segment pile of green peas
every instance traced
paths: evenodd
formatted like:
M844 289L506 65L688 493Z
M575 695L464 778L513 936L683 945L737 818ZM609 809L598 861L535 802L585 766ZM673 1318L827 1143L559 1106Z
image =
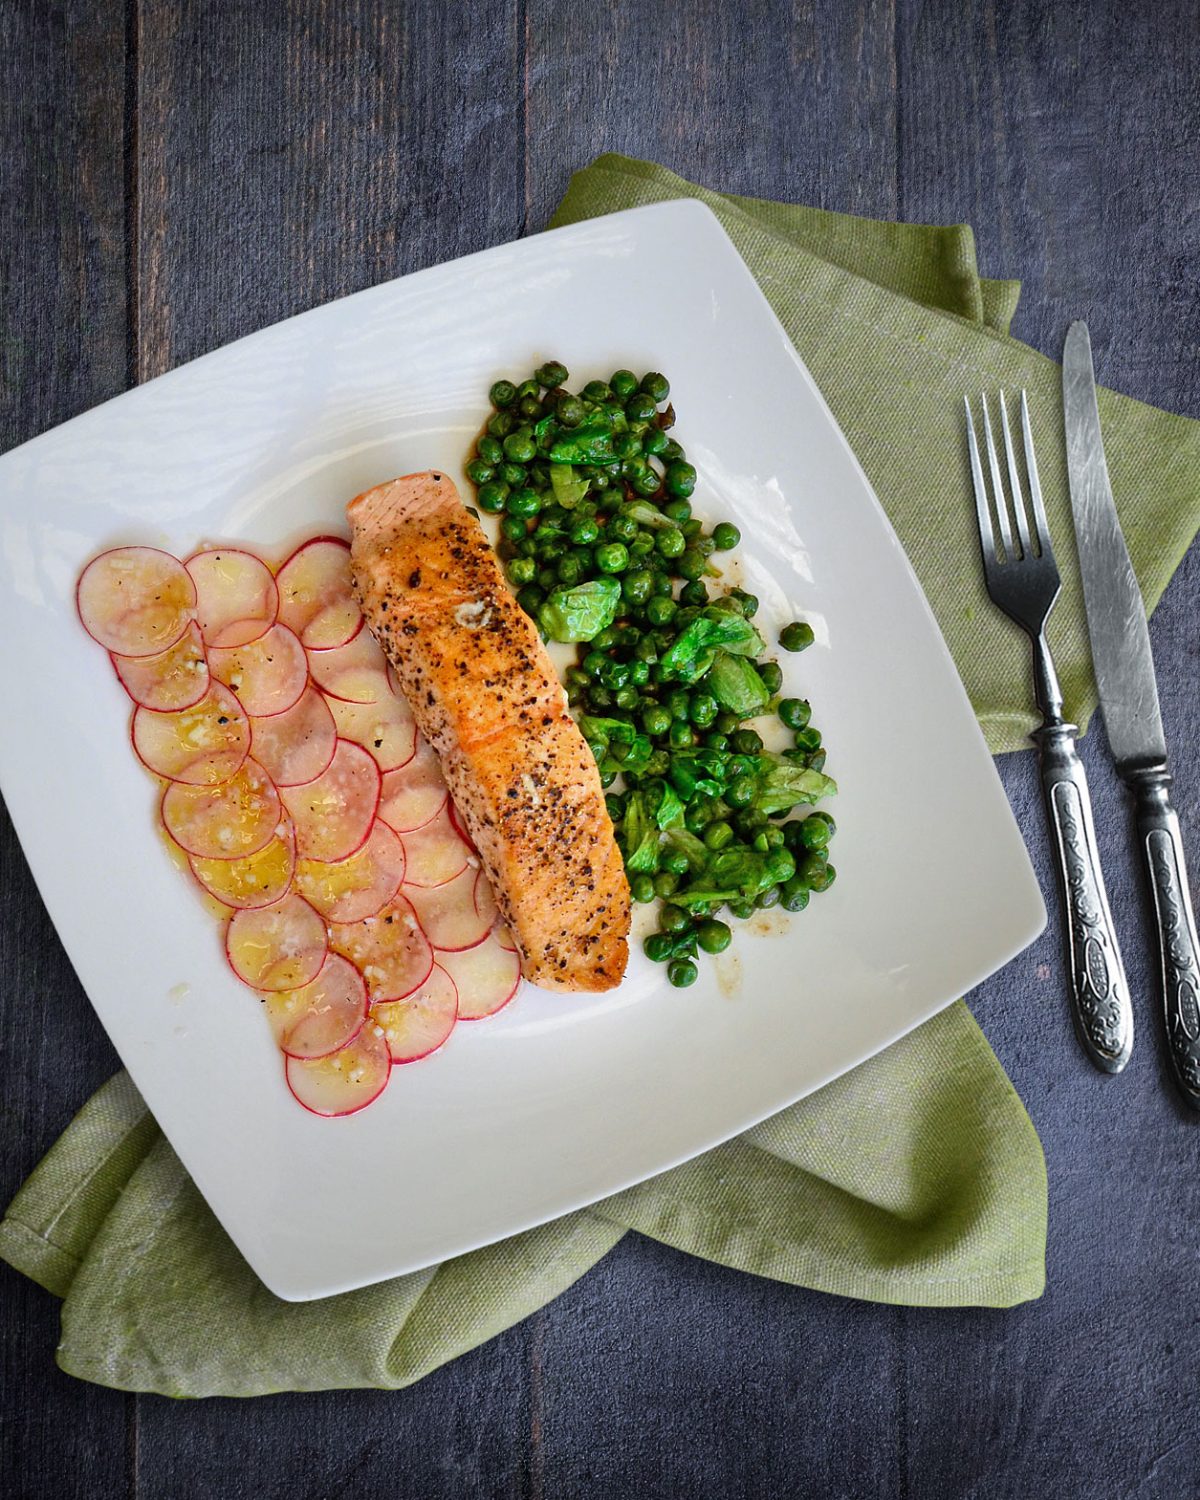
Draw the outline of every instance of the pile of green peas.
M729 776L719 796L698 792L685 804L684 825L710 855L739 848L768 856L774 881L749 901L684 906L671 900L699 877L690 858L666 842L654 873L629 871L631 895L637 903L660 901L659 930L644 941L648 957L666 964L670 984L685 988L697 979L696 956L724 952L733 935L720 910L742 920L773 906L797 913L836 879L826 850L836 823L822 810L797 819L755 808L756 780L737 760L764 754L763 739L748 721L723 708L702 678L688 687L664 679L658 664L681 632L713 602L752 620L760 601L742 588L710 591L712 554L737 548L741 532L725 519L708 528L691 512L697 474L680 443L668 435L675 422L666 376L622 369L573 393L567 389L568 370L549 360L524 381L497 380L489 390L492 412L466 466L479 509L500 519L499 554L522 607L534 619L551 592L608 576L621 582L618 617L579 649L564 678L568 701L575 713L625 721L651 741L650 759L634 775L601 744L592 744L622 855L630 858L620 832L631 792L667 778L675 753L701 747L730 752ZM793 745L782 758L818 771L826 754L806 700L778 697L783 677L777 661L755 663L779 720L792 732ZM577 433L586 433L593 450L588 461L571 463L576 485L567 493L552 482L551 468ZM800 652L814 641L810 625L794 620L780 631L779 645Z

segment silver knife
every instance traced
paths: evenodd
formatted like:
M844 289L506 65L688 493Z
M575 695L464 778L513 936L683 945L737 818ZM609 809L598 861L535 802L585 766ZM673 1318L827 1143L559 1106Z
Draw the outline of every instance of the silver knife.
M1115 509L1102 443L1089 335L1085 322L1072 322L1066 338L1062 371L1069 483L1093 661L1108 739L1118 772L1134 795L1139 839L1154 903L1161 957L1166 1039L1173 1075L1186 1102L1200 1110L1200 955L1178 819L1168 796L1171 784L1145 610Z

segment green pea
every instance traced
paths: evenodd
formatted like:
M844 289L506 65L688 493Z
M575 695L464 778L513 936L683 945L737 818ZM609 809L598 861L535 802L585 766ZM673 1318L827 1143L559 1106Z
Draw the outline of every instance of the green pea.
M694 747L696 737L693 730L686 722L676 719L672 723L669 733L669 743L673 749L685 749Z
M743 615L748 619L753 618L759 608L759 601L758 597L742 589L735 589L730 597L735 598L740 603Z
M517 394L518 398L524 398L532 396L537 397L540 393L540 387L537 378L529 378L519 384L517 388Z
M791 652L798 652L804 650L813 643L815 637L811 626L804 622L792 621L781 630L779 638L782 647Z
M727 710L722 710L717 716L713 726L717 731L726 735L731 734L739 728L740 720L737 715Z
M634 901L641 904L650 903L655 897L652 877L644 873L639 873L630 878L630 893Z
M710 694L704 691L697 691L692 694L689 707L689 717L691 721L697 728L704 729L710 728L716 717L718 710L717 700Z
M611 690L625 686L628 680L629 667L626 663L606 658L604 666L598 674L603 685Z
M535 615L544 601L545 593L534 582L521 587L517 594L517 599L522 608L527 614Z
M799 841L806 850L824 849L836 830L835 820L827 813L818 811L812 813L797 824Z
M531 471L523 465L505 461L496 467L495 477L507 484L512 488L523 488L531 483Z
M613 442L614 451L620 460L640 459L643 451L641 435L630 431L617 434Z
M613 706L613 696L605 687L595 684L589 691L587 697L587 705L592 712L605 712Z
M630 711L636 708L640 701L640 695L636 687L631 684L625 684L614 693L614 701L616 706L624 711Z
M745 775L735 777L728 785L725 790L725 799L733 808L743 808L749 806L756 794L757 788L754 778Z
M495 467L477 458L468 462L465 467L465 472L468 479L477 486L488 482L495 477Z
M768 887L758 893L754 899L754 904L757 909L769 909L779 904L781 899L781 890L779 885L775 884Z
M518 415L528 421L538 419L544 414L542 404L537 397L527 396L519 400L516 409Z
M763 739L754 730L739 729L730 736L731 747L736 754L743 755L755 755L761 753L763 746Z
M692 509L689 501L682 497L677 497L667 501L662 507L663 514L670 520L682 525L692 518Z
M577 557L572 554L568 554L558 560L557 566L558 577L564 586L571 587L579 583L583 575L583 570Z
M663 869L679 877L685 875L689 869L689 860L682 850L669 848L662 855L660 861Z
M685 584L680 593L679 600L681 605L700 608L706 605L708 601L708 591L702 579L695 579Z
M657 534L655 545L658 552L665 558L672 559L680 557L686 549L686 540L681 531L673 527L661 529Z
M707 848L713 851L718 851L732 842L734 838L734 832L729 823L722 820L711 822L706 826L703 835L703 840Z
M678 573L684 578L690 581L697 581L703 576L707 565L706 560L701 552L689 546L684 551L680 556L676 565Z
M512 432L516 424L516 418L512 412L507 410L495 413L486 423L486 432L494 438L503 440Z
M541 497L531 489L513 490L508 496L505 503L505 508L508 514L520 518L531 518L537 515L542 507Z
M656 414L656 404L653 398L644 392L636 392L625 401L624 409L627 419L631 422L639 421L648 423Z
M642 659L637 658L629 663L629 680L631 684L640 687L645 687L649 683L650 669L649 663Z
M703 742L707 748L725 752L728 748L728 737L718 732L710 732L705 734Z
M611 400L613 393L610 386L605 382L598 380L591 380L584 385L581 395L588 401L595 403L601 403Z
M755 907L753 901L737 901L728 903L728 909L732 915L740 919L746 919L754 915Z
M654 877L655 894L661 899L667 899L678 889L679 877L667 871L661 870Z
M517 398L517 387L510 381L506 379L499 379L490 387L489 398L492 404L498 409L510 406Z
M668 465L664 481L667 491L673 496L684 498L690 497L694 491L697 480L697 472L691 464L681 461L677 461Z
M669 904L664 906L659 915L659 924L662 930L669 933L677 933L685 931L691 926L691 919L687 911L678 906Z
M752 806L738 811L732 820L739 835L744 838L752 838L756 833L767 825L768 817L759 809Z
M662 456L670 440L662 429L655 425L646 429L641 436L642 451L648 456Z
M686 688L676 688L669 692L666 699L666 705L675 720L684 721L688 720L690 705L690 694Z
M658 372L647 372L642 378L640 385L640 390L652 398L654 402L660 404L668 399L670 388L669 383L664 375Z
M661 738L669 733L673 721L672 716L668 709L659 704L651 704L642 711L642 722L645 732L653 738Z
M599 650L592 650L585 654L580 664L582 670L592 679L598 678L599 674L607 666L608 658Z
M569 395L558 403L556 414L557 420L568 429L577 427L582 423L587 413L583 402L577 397Z
M807 700L792 698L786 698L781 701L778 707L778 717L785 726L794 730L802 730L807 727L811 716L811 707Z
M836 879L836 869L832 864L826 863L820 869L809 876L808 883L811 890L815 893L821 893L829 889Z
M622 368L610 377L609 384L614 395L623 402L633 395L639 384L633 372Z
M808 887L796 876L781 885L781 904L784 910L794 913L804 910L809 903L810 895Z
M504 510L508 494L508 487L496 481L490 481L480 486L476 497L477 503L482 510L488 513L495 514Z
M652 585L652 577L648 570L638 569L626 573L621 583L622 597L631 605L644 605L650 597Z
M783 676L782 671L777 662L767 662L758 666L759 675L767 691L773 696L778 693L782 686Z
M510 462L524 464L530 463L537 455L536 444L531 434L524 428L509 434L504 440L503 445L505 456Z
M639 560L644 563L654 551L654 536L645 531L639 531L629 545L631 557ZM653 574L648 574L651 587L653 586Z
M638 534L638 523L633 517L622 512L618 512L610 517L605 528L606 537L613 541L628 543Z
M501 442L492 436L488 435L480 438L477 444L478 459L487 465L495 466L503 461L503 448Z
M563 385L569 377L566 367L557 361L551 360L546 362L535 371L535 379L540 385L549 389Z
M591 643L593 650L601 652L610 650L616 645L618 637L614 627L610 626L596 634Z
M796 749L808 753L818 750L821 744L821 732L810 724L808 727L795 731L793 737Z
M537 575L537 567L534 560L522 557L516 557L507 564L507 573L511 582L519 586L532 582Z
M604 574L614 574L622 572L628 565L628 549L620 542L603 543L596 547L593 554L596 567Z
M669 982L673 987L684 988L691 986L698 976L698 970L696 965L692 960L684 958L675 958L668 963L667 972Z
M554 566L548 564L539 568L536 578L538 585L548 592L554 589L558 583L557 571Z
M523 541L528 534L526 521L522 518L506 515L501 518L500 527L501 533L505 540L515 545Z
M728 522L720 522L713 529L712 536L713 544L717 550L728 551L738 546L741 540L741 533L736 526Z
M653 635L647 634L640 638L634 648L635 659L647 667L645 682L650 682L650 665L657 661L658 651Z
M711 954L719 954L729 947L732 937L732 932L728 925L718 920L707 920L698 925L696 933L698 945L705 952Z

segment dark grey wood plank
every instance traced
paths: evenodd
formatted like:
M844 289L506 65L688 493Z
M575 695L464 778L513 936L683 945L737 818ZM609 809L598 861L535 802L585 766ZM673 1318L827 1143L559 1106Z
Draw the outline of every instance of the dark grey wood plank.
M137 212L139 256L139 348L143 379L286 316L400 274L514 238L522 228L520 122L521 61L516 6L509 0L489 0L467 7L371 0L270 3L236 0L215 7L200 0L143 0L139 7L139 150Z
M529 229L541 228L564 192L571 173L605 150L651 159L709 186L748 195L805 202L829 208L894 218L897 204L894 7L890 0L853 0L849 3L793 3L789 0L747 0L740 4L673 5L662 0L636 5L560 5L551 0L529 0L525 192Z
M120 6L5 4L0 7L0 281L4 323L0 335L0 448L8 449L124 388L126 371L126 311L123 135L125 30ZM5 915L0 927L0 1052L4 1081L0 1118L0 1195L8 1199L91 1091L113 1072L117 1063L48 921L7 816L0 811L0 879ZM124 1493L129 1489L127 1450L133 1415L133 1398L71 1380L52 1364L58 1333L58 1303L9 1268L0 1269L0 1486L12 1495Z
M530 1494L528 1459L522 1440L528 1424L528 1332L518 1328L432 1374L412 1388L397 1392L337 1391L264 1397L251 1401L213 1400L183 1404L152 1396L139 1399L139 1498L146 1500L257 1500L266 1495L296 1500L428 1500L439 1496L492 1500L518 1500Z

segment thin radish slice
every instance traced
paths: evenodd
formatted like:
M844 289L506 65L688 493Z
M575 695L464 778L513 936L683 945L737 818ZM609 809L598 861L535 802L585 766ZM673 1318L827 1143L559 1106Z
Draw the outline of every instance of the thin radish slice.
M390 1077L390 1060L386 1043L375 1027L364 1026L355 1039L328 1057L310 1060L287 1057L285 1076L289 1089L300 1104L317 1115L335 1117L350 1115L369 1105L382 1093Z
M336 954L330 954L314 977L307 984L282 992L268 990L262 993L267 1015L278 1045L290 1056L300 1059L313 1059L326 1056L345 1046L360 1033L367 1015L367 993L363 977L352 964Z
M489 934L483 941L461 952L437 952L437 961L453 979L459 994L459 1020L476 1020L492 1015L504 1007L515 996L521 977L517 955L501 945L494 934Z
M390 696L382 701L368 704L344 701L333 697L328 697L328 705L333 715L340 738L358 744L369 752L382 772L388 772L402 768L410 762L415 754L417 735L416 724L407 703Z
M406 865L405 850L399 837L385 824L376 820L364 845L346 860L330 863L302 859L298 861L295 876L296 887L322 916L330 921L353 923L377 914L395 898L403 881Z
M266 991L294 991L311 983L321 971L328 951L326 927L320 915L298 895L289 894L267 908L237 910L229 921L226 933L226 952L231 966L239 978L250 987Z
M116 674L132 700L140 706L159 712L176 711L196 704L207 692L210 682L209 667L199 629L193 620L188 625L180 639L165 650L150 656L130 657L110 652Z
M355 702L376 702L391 695L387 674L387 662L374 636L368 631L363 631L346 644L335 648L309 651L309 668L314 679L321 688L332 696Z
M245 644L263 635L277 619L279 601L277 588L270 570L261 559L244 550L235 548L212 548L193 554L184 565L195 586L197 598L196 615L205 643L211 646L233 647Z
M286 829L254 855L233 859L204 859L193 856L188 859L193 873L203 888L213 897L227 906L239 909L251 909L269 906L282 899L290 887L295 865L295 845L291 829Z
M406 835L430 824L447 805L448 793L437 756L428 742L418 735L413 758L405 766L384 775L378 816L398 833Z
M453 951L468 949L483 940L491 929L492 922L478 913L474 898L476 871L468 866L455 878L432 889L422 889L411 884L405 887L405 894L412 903L421 926L435 949Z
M298 787L281 787L281 796L295 826L297 851L302 858L329 863L347 859L359 849L368 837L379 801L381 779L377 766L368 752L358 745L339 738L328 768L312 781Z
M448 805L448 813L451 825L467 845L472 852L477 855L478 851L462 817L455 803L451 800Z
M148 769L169 780L192 785L216 785L231 778L245 761L250 745L250 723L234 696L223 685L213 682L204 697L190 707L172 712L158 712L139 706L135 711L131 728L134 750Z
M493 934L501 947L514 954L518 952L517 946L509 927L502 922L497 921L493 928Z
M92 560L79 578L76 594L77 608L82 623L90 635L107 650L128 657L145 657L163 652L183 635L196 610L196 588L182 563L171 554L156 548L136 546L111 549Z
M337 747L336 725L321 693L312 687L306 689L293 707L279 714L251 720L253 753L279 787L292 787L312 782L328 769Z
M473 892L473 899L476 910L489 929L499 920L499 911L491 885L484 870L480 868L476 873Z
M362 614L352 594L348 543L338 538L320 537L303 544L279 569L277 576L280 599L280 619L296 632L305 646L311 649L335 649L353 639L363 627Z
M212 675L235 692L247 714L256 717L270 717L284 712L296 704L308 685L308 666L306 653L294 633L285 626L276 624L252 642L236 646L210 648L209 661Z
M354 964L365 978L372 1003L407 998L428 978L434 959L433 950L420 926L410 903L400 896L375 916L358 923L332 925L329 936L331 948Z
M471 851L453 827L447 813L443 811L434 819L416 831L403 835L408 864L406 878L407 885L430 888L446 884L467 869Z
M368 1022L382 1028L392 1062L401 1064L416 1061L429 1055L444 1044L456 1024L458 1012L458 996L456 986L445 969L435 963L425 983L406 1000L380 1003L372 1008Z
M255 761L248 758L230 780L213 787L171 783L165 790L161 807L162 820L171 836L188 854L203 858L224 859L247 857L264 848L275 837L281 816L280 798L271 780Z

